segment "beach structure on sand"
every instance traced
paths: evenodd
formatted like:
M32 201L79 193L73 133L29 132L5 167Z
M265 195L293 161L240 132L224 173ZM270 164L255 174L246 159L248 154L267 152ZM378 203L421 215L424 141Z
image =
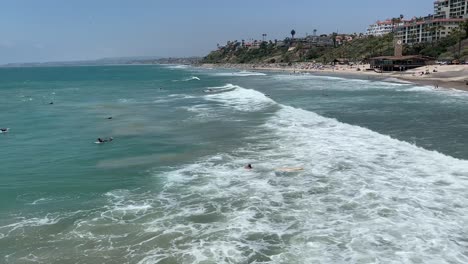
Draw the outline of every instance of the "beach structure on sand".
M435 59L427 56L415 55L403 56L403 43L401 39L395 38L394 41L394 56L382 56L371 58L369 59L370 67L375 70L384 71L405 71L409 69L417 68L422 66L431 65L435 63Z
M383 71L404 71L415 68L423 66L430 65L434 64L435 60L429 57L417 55L411 55L409 56L384 56L376 57L369 59L370 68L377 69Z

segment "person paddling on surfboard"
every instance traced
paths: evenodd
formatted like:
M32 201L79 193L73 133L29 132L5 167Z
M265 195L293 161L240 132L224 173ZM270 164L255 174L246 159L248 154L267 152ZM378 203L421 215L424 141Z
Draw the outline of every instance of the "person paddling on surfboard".
M100 138L98 138L97 141L101 143L106 142Z

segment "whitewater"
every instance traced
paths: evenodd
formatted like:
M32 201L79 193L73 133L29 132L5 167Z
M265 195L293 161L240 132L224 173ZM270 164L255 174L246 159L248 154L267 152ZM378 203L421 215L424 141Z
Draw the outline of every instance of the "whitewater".
M91 69L96 76L91 80L77 81L81 73L67 68L64 80L54 80L57 69L50 69L50 80L35 79L36 84L26 88L16 78L1 90L2 98L2 122L9 122L10 132L0 140L9 154L7 160L2 162L2 190L6 193L0 217L0 262L9 263L373 263L468 263L468 167L467 142L461 135L466 128L467 94L454 91L438 91L410 84L378 80L361 80L323 76L208 70L179 66L112 67ZM96 134L113 135L115 139L112 144L97 146L91 144ZM60 143L74 141L66 145L49 147L48 128L53 128ZM115 94L89 98L89 91L97 87ZM27 130L33 117L48 125L34 125L34 131ZM57 110L37 102L52 99ZM122 82L108 81L114 76L130 76ZM34 79L37 73L33 70L24 74ZM5 105L21 109L13 113ZM22 165L18 164L24 157L31 160ZM285 167L302 169L295 171L283 171ZM103 119L110 115L114 116L110 123ZM252 163L252 171L243 167ZM217 93L205 93L206 88Z

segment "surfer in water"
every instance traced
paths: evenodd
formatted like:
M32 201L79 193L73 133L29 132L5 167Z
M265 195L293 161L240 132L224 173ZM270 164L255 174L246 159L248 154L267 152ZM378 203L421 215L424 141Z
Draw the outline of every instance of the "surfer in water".
M8 132L8 128L0 128L0 131L3 132Z
M253 169L252 165L251 164L247 164L244 168L246 169L250 169L248 170Z
M111 137L107 139L98 138L97 141L97 142L101 143L110 142L113 140L113 137Z

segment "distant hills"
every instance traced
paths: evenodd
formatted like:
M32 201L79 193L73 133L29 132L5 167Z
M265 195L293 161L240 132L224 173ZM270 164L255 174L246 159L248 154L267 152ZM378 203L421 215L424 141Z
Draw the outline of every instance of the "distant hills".
M132 57L123 57L103 58L95 60L69 61L42 62L15 63L11 63L0 65L0 67L42 67L65 66L92 66L107 65L146 64L189 64L198 63L203 58L197 57L171 58L167 58L159 56L136 56Z

